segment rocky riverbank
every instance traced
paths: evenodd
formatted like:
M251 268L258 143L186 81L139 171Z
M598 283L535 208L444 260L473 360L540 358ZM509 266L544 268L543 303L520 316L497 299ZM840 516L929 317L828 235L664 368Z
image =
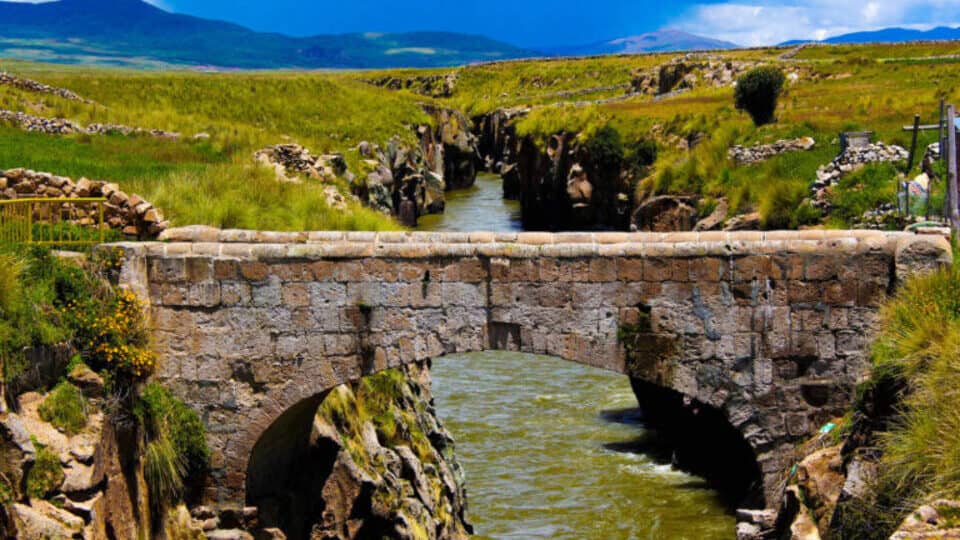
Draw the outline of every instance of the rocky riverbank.
M308 451L286 469L250 483L248 499L257 506L260 526L279 528L290 538L358 539L367 538L433 540L466 539L472 530L466 519L466 503L462 471L454 456L453 439L436 417L431 393L429 367L425 365L410 365L369 376L360 382L335 388L323 400L314 418Z

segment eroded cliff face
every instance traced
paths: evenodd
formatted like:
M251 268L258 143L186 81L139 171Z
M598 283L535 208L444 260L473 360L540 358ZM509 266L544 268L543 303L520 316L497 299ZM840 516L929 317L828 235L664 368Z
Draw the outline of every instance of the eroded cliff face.
M484 169L502 176L505 198L520 199L524 230L628 230L633 207L630 170L622 163L609 163L601 148L592 148L574 132L561 132L541 140L535 137L518 135L514 123L528 113L528 109L515 108L498 110L474 119L474 131L478 140L477 146Z
M289 538L332 539L384 538L395 539L466 539L472 530L466 519L466 502L461 469L454 456L452 438L436 418L431 396L429 369L427 365L411 365L366 377L359 383L337 387L325 397L315 415L308 450L290 467L300 473L270 485L261 484L251 488L262 526L279 528Z

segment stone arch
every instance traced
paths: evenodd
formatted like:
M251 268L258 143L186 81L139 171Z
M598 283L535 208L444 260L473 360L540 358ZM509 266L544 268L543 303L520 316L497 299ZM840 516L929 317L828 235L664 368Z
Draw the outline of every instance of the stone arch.
M244 491L245 504L258 507L260 520L264 525L277 526L297 537L306 537L308 531L297 530L299 521L294 517L305 515L318 515L322 509L316 506L317 498L301 496L315 485L320 485L329 473L333 463L326 454L332 450L315 444L311 437L314 417L321 402L328 392L323 392L300 401L283 412L258 438L247 458Z
M763 508L766 502L765 485L762 468L757 458L757 452L740 427L734 426L727 409L699 401L666 386L632 377L630 381L645 423L666 438L674 450L673 461L688 471L704 478L723 495L724 499L738 508Z

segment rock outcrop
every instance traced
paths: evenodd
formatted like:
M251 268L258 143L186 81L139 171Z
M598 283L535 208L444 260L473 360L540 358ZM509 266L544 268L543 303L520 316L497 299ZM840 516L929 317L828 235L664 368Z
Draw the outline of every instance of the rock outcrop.
M351 184L351 190L364 204L397 217L402 224L413 227L421 215L444 212L446 184L442 172L443 161L441 148L431 147L432 154L425 154L420 146L413 146L394 136L383 149L374 143L362 142L358 147L361 159L361 170ZM424 133L422 137L431 137Z
M925 540L929 539L952 540L960 539L960 501L956 501L941 499L922 505L908 515L900 526L889 539L892 540Z
M630 171L603 163L598 163L575 133L566 132L556 133L542 140L532 136L518 136L513 122L529 113L529 109L517 108L498 110L474 119L474 128L483 165L488 170L502 175L505 197L519 199L521 203L523 225L525 230L554 230L603 229L628 230L633 207Z
M323 400L314 419L309 452L291 466L300 471L296 478L277 479L275 485L256 485L254 495L261 526L278 529L291 538L316 538L346 540L366 538L403 539L466 539L472 530L465 518L466 501L462 485L462 472L453 454L453 440L436 418L431 396L428 366L414 364L372 375L360 383L335 387Z
M734 85L737 76L759 64L755 62L732 61L713 56L690 53L651 69L641 69L634 72L629 93L660 96L697 87L726 87Z
M427 75L404 77L389 75L367 80L370 84L391 90L408 90L417 94L435 98L448 98L454 94L458 80L458 75L453 73L438 75Z
M789 152L804 151L812 149L815 145L815 140L810 137L802 137L797 139L779 140L771 144L767 144L748 147L737 145L732 147L728 152L729 158L739 165L747 165L764 161L778 155Z
M424 105L424 110L435 119L436 127L422 126L418 128L422 148L428 163L434 164L434 170L442 172L447 190L462 189L470 187L475 183L480 156L477 146L477 137L471 132L471 121L461 113L454 110Z
M0 72L0 85L7 86L36 93L42 93L56 96L67 100L80 102L91 105L96 103L69 90L52 86L33 80L20 77L7 72Z
M18 168L0 171L0 199L37 198L107 198L103 204L103 224L128 236L142 238L154 238L169 227L169 222L165 220L161 211L138 195L122 192L117 184L83 178L76 181L69 178L48 173ZM84 227L95 227L98 221L99 208L93 204L64 202L58 210L58 220ZM40 221L49 221L50 215L38 211L34 218Z
M649 198L640 204L634 212L631 218L631 230L643 232L673 232L692 231L697 223L698 215L693 197L663 195Z
M282 181L298 183L306 179L330 181L342 176L349 181L352 177L348 172L346 162L341 154L314 155L306 148L297 144L290 143L270 146L257 151L254 155L254 159L259 163L274 168L277 178Z

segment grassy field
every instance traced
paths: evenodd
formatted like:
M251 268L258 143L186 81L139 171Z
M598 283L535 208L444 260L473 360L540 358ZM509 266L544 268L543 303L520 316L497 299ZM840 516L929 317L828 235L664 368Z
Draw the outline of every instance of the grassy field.
M175 224L204 223L221 226L292 229L325 227L396 228L389 218L354 207L346 214L326 208L320 187L279 185L252 163L251 153L266 145L295 140L317 153L342 151L354 171L358 164L356 146L362 139L382 144L395 134L412 141L412 125L431 121L418 105L427 101L476 115L501 107L524 105L534 108L517 129L542 140L557 131L591 132L607 124L620 132L625 142L656 138L659 144L658 160L637 183L637 198L656 193L700 194L706 207L722 196L731 200L731 213L759 211L767 228L820 224L846 226L858 205L826 220L811 208L801 206L817 168L837 155L839 131L864 129L874 131L878 140L909 146L909 136L900 129L918 112L924 122L935 122L939 98L960 98L960 75L951 56L960 52L958 44L917 44L804 48L791 62L778 59L787 49L757 49L716 53L726 60L774 63L801 76L787 87L774 123L757 129L745 114L734 109L732 88L701 88L661 100L639 95L607 104L593 101L624 95L635 70L652 69L678 55L667 54L500 62L441 70L403 70L372 72L241 72L235 73L147 72L110 68L86 68L17 61L0 61L0 68L74 91L98 103L89 105L0 86L0 107L43 116L61 116L83 123L116 123L183 133L181 141L156 140L147 137L45 136L0 128L0 169L21 166L68 175L101 178L120 182L123 189L140 193L165 210ZM730 144L755 144L809 134L819 143L814 151L781 156L759 165L739 168L725 157ZM363 82L385 74L407 77L452 73L459 75L454 95L436 100L407 91L388 91ZM847 181L844 190L878 189L883 198L893 193L894 169L869 174L871 182ZM676 149L671 141L682 139L697 141L692 151ZM935 140L935 133L923 133L920 148ZM209 133L210 140L192 141L193 133Z

